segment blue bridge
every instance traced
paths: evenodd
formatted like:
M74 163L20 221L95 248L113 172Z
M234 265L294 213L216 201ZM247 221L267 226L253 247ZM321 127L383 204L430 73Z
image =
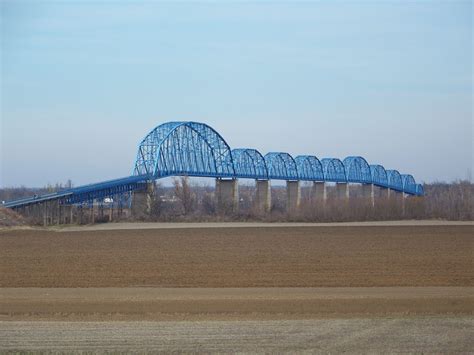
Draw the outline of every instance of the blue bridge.
M172 176L207 177L214 178L219 180L254 179L258 181L283 180L290 182L307 181L317 183L331 182L338 184L361 184L419 197L424 194L422 184L417 184L411 174L402 174L396 170L387 170L380 164L369 164L362 156L350 156L341 160L337 158L319 158L313 155L299 155L294 157L284 152L270 152L263 155L258 150L250 148L231 148L220 134L208 125L196 122L170 122L159 125L149 132L139 144L136 159L131 176L113 180L77 187L50 194L32 197L4 203L3 206L15 209L56 200L59 205L82 204L113 197L134 191L146 190L148 183L161 178Z

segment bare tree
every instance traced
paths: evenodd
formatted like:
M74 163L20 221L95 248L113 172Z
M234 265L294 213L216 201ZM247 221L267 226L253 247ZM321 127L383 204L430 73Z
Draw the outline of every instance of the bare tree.
M196 197L190 185L188 177L184 175L184 177L177 178L173 180L174 190L176 196L181 203L185 216L194 210Z
M150 209L150 216L153 220L157 220L160 218L163 211L163 200L162 202L163 189L162 184L158 182L155 182L154 190L154 194Z

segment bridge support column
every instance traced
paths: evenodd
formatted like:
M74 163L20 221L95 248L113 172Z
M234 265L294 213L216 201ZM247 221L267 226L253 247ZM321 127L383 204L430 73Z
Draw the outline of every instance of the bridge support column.
M256 180L256 187L255 206L259 212L269 212L271 207L271 189L270 180Z
M402 198L401 196L402 201L401 204L402 202L402 215L405 216L406 210L406 199L409 198L410 195L405 193L402 193Z
M336 183L336 187L335 185L336 191L336 198L340 200L348 200L349 198L349 184L347 183Z
M43 226L47 226L48 224L48 212L49 212L47 207L48 207L45 203L41 203L39 204L41 208L40 211L42 210L43 220Z
M369 200L373 208L375 205L375 188L374 184L363 184L362 186L362 190L363 198Z
M313 182L313 184L311 188L311 198L314 202L321 203L325 204L327 199L327 194L326 183L324 182Z
M69 224L73 224L74 222L74 205L71 205L69 206L70 210Z
M216 178L216 189L217 209L219 213L229 213L238 211L239 204L238 185L238 179L226 179Z
M146 182L146 188L142 190L132 192L131 210L132 216L140 218L150 213L154 194L154 182Z
M392 193L390 188L380 187L380 191L379 196L380 198L386 200L387 202L390 198Z
M294 211L298 209L300 205L301 196L300 183L299 181L288 181L286 182L287 188L287 211Z
M90 205L90 223L93 224L95 223L95 216L94 205L94 201L93 199Z

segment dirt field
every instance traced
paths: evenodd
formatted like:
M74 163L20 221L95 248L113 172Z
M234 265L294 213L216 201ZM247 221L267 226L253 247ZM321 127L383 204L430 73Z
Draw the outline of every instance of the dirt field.
M240 225L236 227L133 229L87 228L77 230L0 230L0 351L130 351L273 352L415 352L442 353L469 352L473 349L472 330L474 326L473 225L409 225L399 226L377 225L249 227Z
M388 354L397 353L437 354L444 353L470 353L474 347L472 334L473 320L462 317L420 317L418 318L397 318L298 320L260 321L156 322L0 322L0 348L9 351L48 351L68 353L83 351L97 353L125 352L130 353L164 352L187 353L234 353L238 352L251 353L362 353Z
M396 220L394 221L375 221L353 222L316 223L296 222L275 222L271 223L263 222L188 222L184 223L176 222L138 222L130 223L126 222L108 223L79 226L63 226L51 227L51 229L62 231L87 231L110 230L167 229L176 229L225 228L269 228L284 227L288 228L311 227L371 227L375 226L382 227L390 227L409 226L413 227L426 226L470 226L474 227L474 221L457 221L435 220Z
M66 320L70 321L151 320L264 320L371 317L401 316L466 315L471 314L474 306L474 287L439 287L339 288L334 288L84 288L80 289L68 288L0 288L0 320Z
M474 240L472 226L446 226L346 227L209 228L191 229L173 229L113 230L57 233L49 231L34 230L0 231L0 287L272 287L439 286L474 286L472 254Z

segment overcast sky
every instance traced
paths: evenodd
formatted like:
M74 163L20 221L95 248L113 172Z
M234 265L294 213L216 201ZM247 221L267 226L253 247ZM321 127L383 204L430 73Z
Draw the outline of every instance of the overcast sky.
M471 178L473 164L472 29L472 3L468 1L315 2L189 3L68 1L41 2L1 1L1 186L41 186L70 179L77 185L130 175L133 167L138 143L153 127L167 121L188 120L205 122L221 133L231 147L253 147L264 154L269 151L285 151L293 155L313 154L321 158L361 155L373 163L414 175L418 182Z

